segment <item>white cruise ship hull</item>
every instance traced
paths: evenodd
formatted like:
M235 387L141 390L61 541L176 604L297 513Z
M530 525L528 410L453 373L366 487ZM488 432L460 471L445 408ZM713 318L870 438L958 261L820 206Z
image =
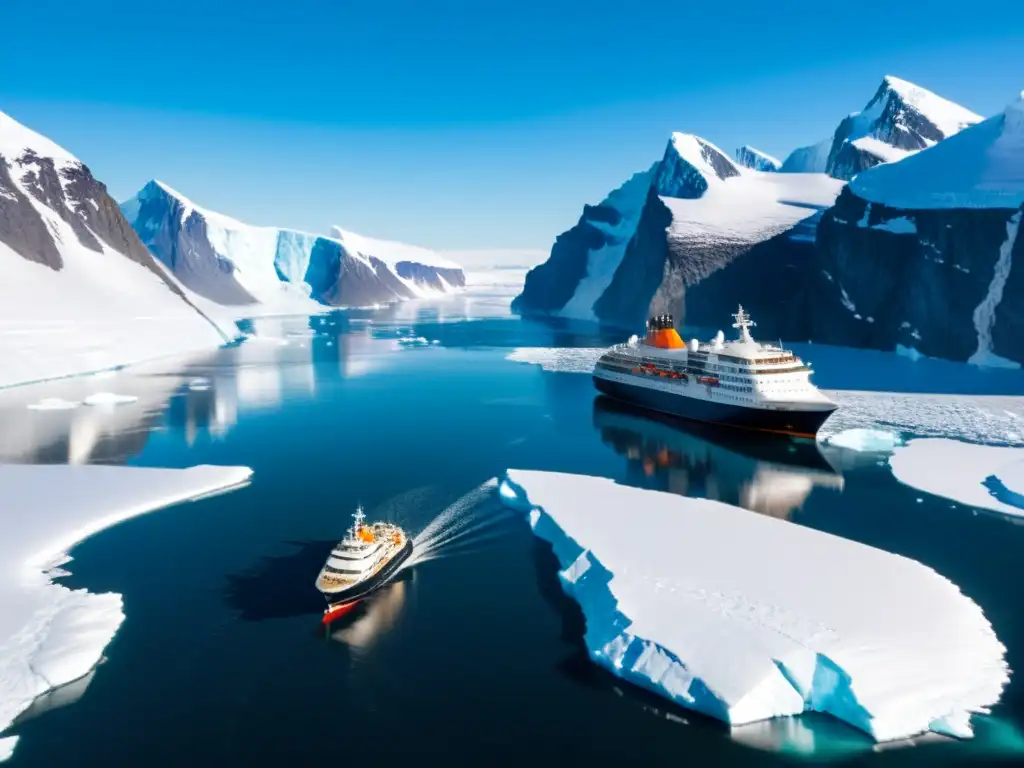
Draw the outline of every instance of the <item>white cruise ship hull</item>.
M813 438L837 406L828 400L810 402L790 401L766 402L748 405L716 398L714 388L705 387L692 380L687 384L655 380L637 375L596 369L593 377L596 388L607 396L652 410L692 420L741 428Z

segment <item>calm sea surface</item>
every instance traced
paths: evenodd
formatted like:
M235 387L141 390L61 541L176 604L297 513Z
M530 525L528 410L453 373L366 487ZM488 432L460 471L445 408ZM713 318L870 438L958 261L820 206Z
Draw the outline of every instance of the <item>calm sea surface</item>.
M949 578L982 607L1008 650L1012 669L1024 667L1024 622L1018 592L1024 577L1024 526L899 485L879 456L696 428L629 410L596 397L589 377L505 359L517 347L600 347L619 339L509 317L507 290L477 290L472 297L382 310L253 322L244 344L187 360L166 361L104 379L73 380L0 393L0 461L93 462L169 467L207 463L249 465L256 473L249 488L129 520L75 547L66 585L123 594L127 618L94 675L53 697L20 723L12 766L410 765L420 761L454 764L760 765L827 760L871 764L967 764L1024 760L1024 687L1015 678L992 717L979 720L975 742L922 744L878 751L860 734L825 717L803 717L732 730L626 685L590 664L582 647L582 616L558 590L555 559L520 520L505 512L481 486L510 467L585 473L678 494L715 498L918 559ZM417 532L453 503L475 530L375 595L329 633L319 625L323 602L311 583L360 502L371 518L388 517ZM30 411L25 402L105 390L139 396L138 402L108 410ZM818 360L818 384L838 387L845 381L840 357ZM851 388L865 388L887 377L858 370Z

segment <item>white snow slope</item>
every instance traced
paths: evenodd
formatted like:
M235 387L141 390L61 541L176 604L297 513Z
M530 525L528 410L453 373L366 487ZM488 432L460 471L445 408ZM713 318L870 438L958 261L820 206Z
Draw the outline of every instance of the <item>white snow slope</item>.
M527 512L535 534L551 543L562 568L559 576L564 590L579 603L586 618L585 642L592 658L614 674L733 725L809 711L828 712L884 742L930 731L959 736L971 735L970 715L996 704L1008 679L1005 651L979 607L942 576L915 561L817 531L718 502L620 486L608 479L510 469L499 490L510 507Z
M904 209L965 208L992 208L1015 209L1024 204L1024 92L1002 112L896 164L876 166L858 175L851 183L851 190L864 200Z
M108 466L24 465L0 465L0 634L0 734L39 696L86 675L96 665L124 618L120 595L71 590L50 580L70 558L66 553L74 544L121 521L152 510L239 486L250 480L250 468L201 466L185 469L157 469Z
M845 183L822 174L810 174L762 172L739 167L740 175L722 179L710 173L703 174L708 181L708 189L701 197L694 199L667 197L660 198L671 211L673 220L669 230L669 238L684 238L691 242L760 242L791 229L801 221L818 214L821 209L832 206Z
M38 156L53 158L57 169L81 165L79 159L0 112L0 148L15 186L25 195L47 225L65 265L58 271L28 260L0 242L0 387L102 369L158 357L220 346L227 340L221 332L152 272L102 243L102 253L84 247L68 223L29 193L20 179L33 163L18 163L27 148L35 151Z

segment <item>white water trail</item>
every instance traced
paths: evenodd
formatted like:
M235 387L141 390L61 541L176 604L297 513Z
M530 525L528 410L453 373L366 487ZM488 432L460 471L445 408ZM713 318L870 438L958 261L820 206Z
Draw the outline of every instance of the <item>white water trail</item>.
M413 538L413 553L403 566L403 569L438 558L447 551L447 546L455 542L466 545L474 540L469 536L475 532L481 533L492 527L495 523L508 518L505 514L476 521L473 516L477 507L491 495L497 486L497 480L493 478L461 497L437 516L418 534Z

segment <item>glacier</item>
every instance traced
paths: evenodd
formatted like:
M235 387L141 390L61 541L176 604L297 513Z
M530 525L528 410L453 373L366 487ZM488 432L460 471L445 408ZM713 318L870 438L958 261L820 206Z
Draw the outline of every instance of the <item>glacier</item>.
M0 465L0 495L5 501L0 513L0 694L0 739L16 718L40 696L87 675L94 668L124 619L120 594L94 594L53 583L74 544L124 520L163 507L240 487L248 482L253 471L246 467L197 466L185 469L161 469L108 466L28 465ZM0 740L0 751L14 748L13 740Z
M330 237L277 227L251 225L200 206L165 183L154 179L121 205L121 210L152 254L191 292L212 305L211 313L227 313L236 318L290 314L307 315L324 311L331 306L365 306L446 294L465 284L465 276L460 266L428 249L364 237L335 227Z
M592 659L615 675L734 726L811 711L829 713L883 742L931 732L962 737L972 736L971 717L997 703L1009 678L1004 648L980 608L947 579L916 561L831 535L718 502L621 486L606 478L509 469L499 485L499 497L510 507L526 514L535 535L550 543L559 562L562 589L579 604L586 619L585 644Z

